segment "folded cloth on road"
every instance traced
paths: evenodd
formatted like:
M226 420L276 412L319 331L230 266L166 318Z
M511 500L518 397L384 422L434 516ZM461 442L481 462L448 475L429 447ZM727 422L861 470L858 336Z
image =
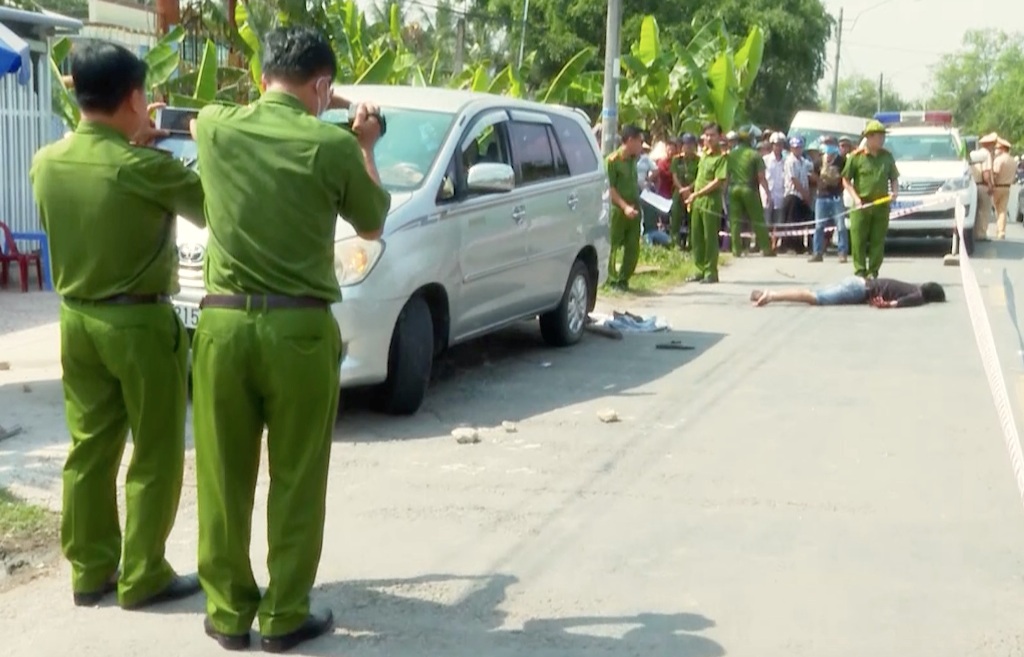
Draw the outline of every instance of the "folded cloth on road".
M660 320L657 316L643 317L628 313L613 312L611 316L594 314L590 315L595 324L615 329L624 333L650 333L666 331L670 328L668 324Z

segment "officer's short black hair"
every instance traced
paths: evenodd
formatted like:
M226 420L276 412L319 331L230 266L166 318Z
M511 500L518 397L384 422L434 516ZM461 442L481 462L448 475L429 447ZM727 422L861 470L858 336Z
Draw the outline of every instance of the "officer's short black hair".
M319 31L310 27L295 26L276 28L267 35L263 47L263 55L262 70L265 76L272 79L279 79L298 84L304 84L315 77L328 76L333 81L337 72L337 63L335 54L327 38Z
M643 131L637 126L629 124L623 127L621 131L621 137L623 142L636 138L643 139Z
M939 284L934 282L928 282L920 286L923 298L928 302L945 302L946 299L943 287Z
M716 133L720 135L722 131L720 125L716 122L706 122L702 128L702 132L706 132L713 129Z
M77 45L71 51L71 72L75 96L81 110L112 115L134 91L144 89L148 68L146 63L126 48L112 43L97 42Z

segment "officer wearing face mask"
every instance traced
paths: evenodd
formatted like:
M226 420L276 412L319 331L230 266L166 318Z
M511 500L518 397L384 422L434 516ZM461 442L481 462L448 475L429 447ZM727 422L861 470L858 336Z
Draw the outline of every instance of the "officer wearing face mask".
M313 28L290 27L274 30L264 41L263 96L250 106L206 106L192 125L198 149L209 234L204 276L207 291L193 344L194 419L199 519L199 577L207 596L206 633L228 650L248 647L252 620L258 619L264 652L283 652L329 631L334 621L330 610L311 611L310 600L322 546L329 457L337 409L342 341L330 307L341 299L332 258L337 216L351 223L361 238L379 239L391 197L381 188L372 152L382 129L376 107L359 106L350 132L316 118L328 106L347 106L331 92L337 60L328 41ZM269 585L263 594L254 580L249 557L251 519L263 429L266 427L271 479L267 511Z

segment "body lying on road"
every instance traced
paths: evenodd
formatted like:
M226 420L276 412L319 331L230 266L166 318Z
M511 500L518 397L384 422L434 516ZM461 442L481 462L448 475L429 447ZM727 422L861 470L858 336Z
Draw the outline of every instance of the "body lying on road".
M785 301L825 306L840 305L869 304L878 308L902 308L918 306L931 302L945 302L945 294L942 286L934 282L928 282L921 285L885 278L865 278L857 276L850 276L835 284L816 289L791 289L778 291L760 290L753 290L750 297L755 306L763 306L772 302Z

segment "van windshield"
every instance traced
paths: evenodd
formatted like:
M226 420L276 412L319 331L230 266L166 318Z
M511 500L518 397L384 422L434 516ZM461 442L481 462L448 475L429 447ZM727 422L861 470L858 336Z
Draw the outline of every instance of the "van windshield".
M454 114L395 108L382 108L386 120L388 132L377 143L374 150L376 162L382 185L388 191L410 191L419 187L435 161L454 118ZM194 170L199 171L197 148L189 135L173 134L158 141L155 146L168 152ZM331 123L347 125L348 115L346 111L338 112L326 112L323 119Z
M947 161L960 159L959 151L955 140L949 134L931 135L907 135L891 134L886 137L885 148L891 152L894 158L898 161L922 162L929 161Z
M849 138L854 145L859 144L861 137L859 134L845 133L841 131L806 128L796 126L791 128L788 137L800 136L803 137L807 146L815 145L823 136L831 136L837 139L844 137Z

